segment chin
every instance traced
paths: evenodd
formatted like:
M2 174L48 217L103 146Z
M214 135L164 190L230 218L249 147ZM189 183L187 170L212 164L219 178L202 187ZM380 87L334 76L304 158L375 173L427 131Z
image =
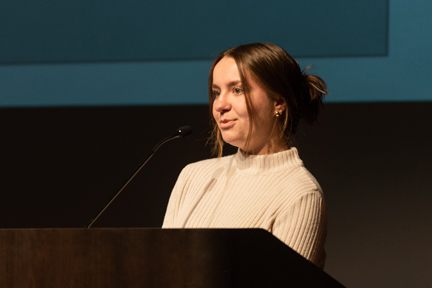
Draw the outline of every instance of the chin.
M242 135L238 135L238 133L230 133L234 131L221 131L221 135L224 142L236 147L241 148L243 147L246 141L246 138L241 136Z

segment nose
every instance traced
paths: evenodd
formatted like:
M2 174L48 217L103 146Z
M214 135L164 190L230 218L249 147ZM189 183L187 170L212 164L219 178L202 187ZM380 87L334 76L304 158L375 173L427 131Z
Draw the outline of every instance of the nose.
M229 100L229 95L228 95L225 93L221 93L214 101L213 105L213 109L217 112L222 114L230 110L231 108L231 104Z

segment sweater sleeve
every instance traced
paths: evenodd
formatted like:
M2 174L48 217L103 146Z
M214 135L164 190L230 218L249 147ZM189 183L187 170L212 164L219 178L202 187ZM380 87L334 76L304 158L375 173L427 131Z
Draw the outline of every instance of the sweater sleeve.
M180 203L186 180L185 178L186 171L186 167L185 167L180 174L172 191L170 197L167 207L163 223L162 228L174 228L174 224L175 220L178 215L180 207Z
M326 233L326 216L324 200L319 192L305 194L296 199L293 204L276 217L274 224L272 228L272 233L283 242L289 246L298 253L317 266L323 268L325 261L325 256L324 245Z

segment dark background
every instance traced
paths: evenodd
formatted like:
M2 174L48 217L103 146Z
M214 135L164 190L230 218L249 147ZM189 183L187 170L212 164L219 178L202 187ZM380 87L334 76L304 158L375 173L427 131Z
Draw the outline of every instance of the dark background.
M0 168L0 228L84 227L137 169L157 143L183 125L191 125L195 131L191 136L165 144L93 227L160 227L171 190L182 167L189 163L210 157L209 150L205 145L209 130L208 109L205 105L190 106L97 107L87 108L0 108L1 157ZM348 287L428 287L431 283L430 268L432 264L430 210L432 199L432 165L431 136L430 129L432 122L430 115L432 103L383 103L327 104L317 126L302 126L297 136L297 146L306 166L317 178L325 191L329 217L327 245L328 259L325 270Z

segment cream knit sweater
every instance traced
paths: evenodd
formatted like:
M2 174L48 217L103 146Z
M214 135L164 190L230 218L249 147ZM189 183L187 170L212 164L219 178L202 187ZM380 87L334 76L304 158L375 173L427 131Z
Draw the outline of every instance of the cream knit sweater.
M319 267L323 268L325 260L324 244L326 235L326 220L325 205L321 188L313 176L307 171L298 155L296 147L289 150L269 155L262 155L258 156L246 155L239 151L233 155L216 159L210 159L190 164L183 169L171 194L164 221L163 228L261 228L267 230L301 255Z

